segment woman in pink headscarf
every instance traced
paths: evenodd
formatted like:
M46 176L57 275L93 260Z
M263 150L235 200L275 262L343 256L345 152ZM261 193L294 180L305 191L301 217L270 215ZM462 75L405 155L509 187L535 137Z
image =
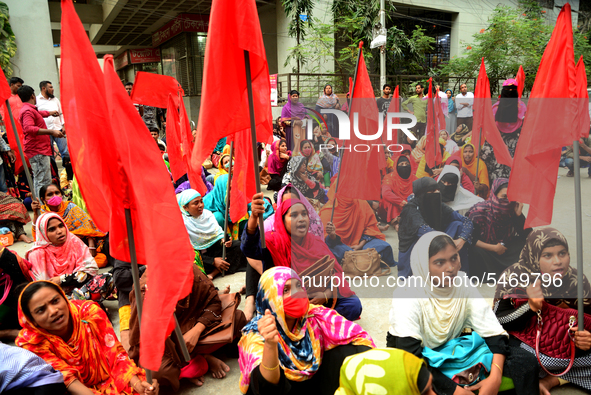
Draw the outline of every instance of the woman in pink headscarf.
M267 190L278 191L281 189L282 180L286 169L287 164L292 152L287 150L287 144L285 139L281 139L273 142L271 146L271 152L268 159L267 171L271 178L267 186Z

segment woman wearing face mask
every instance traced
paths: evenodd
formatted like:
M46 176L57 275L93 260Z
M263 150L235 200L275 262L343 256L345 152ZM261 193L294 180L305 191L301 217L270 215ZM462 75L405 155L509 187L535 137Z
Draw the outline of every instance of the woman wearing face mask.
M282 180L286 170L288 162L291 156L291 151L287 151L287 144L285 139L281 139L273 142L271 146L271 152L268 158L267 170L272 179L267 186L267 190L278 191L281 189Z
M218 164L218 173L213 176L213 183L215 186L215 181L221 176L225 174L229 174L230 161L230 157L229 153L223 153Z
M307 116L307 112L303 104L299 101L300 97L298 90L293 90L289 92L289 98L287 104L282 108L281 117L281 121L285 128L287 146L288 150L292 150L294 155L299 154L300 147L299 145L301 140L305 139L305 132L303 129L303 121Z
M483 202L483 199L466 190L461 186L459 184L460 176L460 172L455 166L445 165L437 179L442 201L461 215L465 215L468 210L478 203Z
M386 218L387 222L393 226L397 226L400 214L403 208L407 203L407 199L412 193L412 183L416 180L416 176L413 175L409 156L398 153L393 155L392 160L396 164L396 168L393 172L386 175L382 182L382 200L380 204L380 217Z
M425 352L425 348L435 349L460 336L464 328L470 328L483 339L493 355L488 377L470 387L461 387L445 375L438 368L430 367L433 378L433 388L437 394L452 395L471 395L476 389L481 394L496 394L501 384L502 376L512 377L517 394L537 394L537 369L530 359L525 361L519 356L508 351L508 334L498 322L490 306L475 288L463 282L459 285L457 277L464 280L466 273L460 271L462 264L455 242L448 235L441 232L428 232L421 237L412 252L411 262L413 274L422 280L419 284L409 282L407 286L402 286L395 289L389 318L390 326L387 336L387 346L407 351L419 357Z
M259 282L256 300L256 315L243 330L243 336L239 343L240 389L243 394L277 395L294 394L333 394L339 385L339 376L341 365L346 357L375 347L371 337L358 325L345 319L333 310L309 303L299 277L294 271L286 267L274 267L264 272Z
M455 132L457 123L457 109L455 105L455 98L451 89L447 89L445 92L448 100L447 102L448 106L448 116L446 119L446 130L450 136Z
M63 219L55 213L45 213L40 216L37 222L38 230L33 248L26 255L26 259L32 264L31 277L35 280L47 280L61 286L69 294L75 289L81 288L98 274L98 267L87 246L69 231Z
M411 264L411 253L420 237L429 232L436 231L444 232L453 238L466 268L468 261L468 248L464 248L465 243L472 244L473 224L469 219L461 215L443 203L437 182L431 178L422 178L413 182L413 192L415 197L404 206L401 215L398 234L399 240L399 252L398 275L405 277L412 275Z
M503 272L506 279L512 277L521 279L525 276L530 278L529 286L521 285L514 287L508 283L498 283L495 295L494 310L500 323L509 331L521 331L527 327L538 310L543 309L543 302L563 308L578 309L577 290L578 286L577 269L570 266L570 257L568 243L564 235L554 228L547 227L532 231L529 235L518 261ZM539 381L540 395L549 395L550 388L570 382L591 392L591 334L586 326L584 331L578 331L576 325L573 329L576 351L574 363L570 371L560 377L546 376ZM540 352L540 359L546 368L557 373L564 371L571 360L550 357ZM538 367L534 349L524 344L518 339L511 336L509 344L511 350L521 350ZM583 300L585 317L591 314L591 287L588 280L584 275ZM561 278L561 286L553 280L547 288L541 278L534 284L534 276L548 274L553 278ZM514 299L527 299L529 302L517 307L513 303Z
M99 230L93 220L81 209L73 203L63 199L63 194L60 188L52 183L40 189L40 196L43 206L37 201L32 201L32 207L34 212L33 229L35 235L37 221L40 215L45 213L52 212L56 213L63 219L67 226L69 231L84 241L88 246L93 257L97 259L102 268L107 259L105 255L108 252L103 249L107 234Z
M489 199L483 202L478 203L472 207L466 215L471 219L474 225L474 231L473 235L476 240L476 244L470 246L470 254L473 265L471 269L471 275L480 276L484 273L495 273L499 275L509 266L518 261L520 253L525 244L527 237L532 228L524 229L525 217L522 212L523 204L518 202L510 202L507 198L508 179L498 178L493 183Z
M70 302L59 286L47 281L36 281L28 285L23 291L19 300L19 320L23 328L16 340L17 345L30 351L42 358L63 375L64 382L70 394L89 394L130 395L134 394L157 395L159 391L158 383L155 379L152 384L146 382L145 371L137 366L129 358L118 339L106 314L95 302L74 300Z
M323 180L324 176L322 163L319 156L314 149L314 145L311 141L307 140L303 140L300 144L300 152L306 159L306 170L318 180Z
M470 193L474 194L475 190L474 189L474 185L470 179L462 170L462 164L461 153L458 151L452 155L448 158L445 164L456 167L460 171L461 179L461 186Z
M242 250L248 258L262 261L262 270L275 266L283 266L293 268L297 273L301 273L320 260L327 257L334 259L338 258L333 255L334 248L340 246L345 247L337 236L332 223L327 224L326 229L328 235L324 240L310 232L310 215L306 204L292 194L290 199L282 201L278 206L273 228L265 233L266 249L261 251L257 222L262 206L262 194L254 195L252 203L253 214L249 219L248 226L242 236ZM333 292L329 283L324 290L309 294L312 303L332 307L345 318L352 320L358 319L362 311L361 301L350 288L348 282L342 282L338 288L336 302L333 298ZM340 278L344 274L338 259L334 264L334 276Z

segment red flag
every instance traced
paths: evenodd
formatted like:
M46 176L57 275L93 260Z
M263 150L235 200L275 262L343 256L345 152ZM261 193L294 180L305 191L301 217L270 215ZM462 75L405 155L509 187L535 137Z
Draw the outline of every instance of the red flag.
M525 74L522 65L520 65L518 72L516 76L516 80L518 84L518 97L521 99L525 84Z
M266 142L272 134L272 116L271 112L269 72L256 4L255 0L215 0L212 5L206 48L202 92L202 98L195 144L192 155L192 166L200 170L203 162L209 156L220 139L234 133L250 128L249 102L247 92L244 50L249 52L255 118L257 134L257 141ZM228 116L220 116L219 110L228 106L228 87L231 87L233 93L231 97L232 109ZM205 187L199 178L198 189L204 194ZM245 146L240 149L250 149L250 146Z
M400 113L400 103L399 86L397 85L395 89L388 109L388 113ZM403 132L396 130L397 134L392 136L392 140L398 142L398 134ZM393 118L392 121L393 124L399 124L401 119L397 118ZM388 130L386 128L387 123L387 117L384 126L384 130ZM388 144L390 139L388 137Z
M589 98L587 88L587 78L582 54L576 66L576 82L577 94L578 114L577 118L578 124L574 129L580 131L580 137L585 138L589 136L589 132L591 120L589 114L588 102Z
M194 145L190 121L183 101L181 99L179 113L180 131L180 147L182 158L187 169L190 185L194 188L202 183L201 176L201 165L196 167L192 165L191 157Z
M350 126L350 136L349 145L344 147L343 157L340 167L340 177L337 195L355 199L374 200L381 200L381 178L378 170L385 168L385 147L379 144L383 142L377 138L373 140L369 137L378 131L379 119L382 115L379 111L365 62L361 43L359 48L360 54L351 100L351 105L349 114ZM355 123L360 135L369 136L365 138L360 138L355 131Z
M16 153L16 160L14 164L15 168L15 174L18 175L23 169L22 160L20 156L12 125L6 104L6 102L11 96L11 92L4 73L0 67L0 114L5 125L8 140L10 148ZM24 138L21 125L18 118L14 118L15 124L22 144Z
M512 167L513 161L507 146L504 142L496 125L495 118L492 109L492 105L490 91L490 85L484 62L484 58L482 58L478 77L474 94L473 131L473 139L476 143L475 147L480 147L486 139L493 148L495 156L497 162Z
M167 142L167 151L169 159L170 169L174 180L176 181L187 173L188 169L182 155L180 128L179 112L174 100L173 95L169 94L167 110L167 126L166 130Z
M100 69L94 51L70 0L62 0L62 56L61 77L64 114L71 131L68 135L70 152L81 191L93 218L102 229L110 231L111 253L117 259L129 261L129 252L123 208L130 208L139 263L148 265L149 276L141 332L141 365L154 370L159 368L164 350L164 342L173 327L173 311L178 300L189 293L192 280L193 251L178 208L168 173L163 165L159 152L115 72L111 55L105 56L104 75ZM88 95L88 87L93 88L93 95ZM174 265L167 264L174 256ZM107 147L105 141L112 142ZM96 112L101 107L104 111Z
M569 145L580 136L580 131L574 129L572 123L577 114L575 97L576 89L571 8L567 2L560 12L551 38L544 52L528 102L528 109L516 149L508 190L508 198L512 200L530 204L525 228L551 224L557 176L562 146ZM565 133L560 131L570 131Z
M441 163L442 159L442 155L438 139L438 134L436 130L436 125L437 121L434 115L434 105L432 87L432 78L430 78L427 99L427 120L425 136L426 134L426 150L425 154L426 158L426 163L429 168L434 168L437 163Z
M231 221L236 223L247 214L247 206L252 196L256 193L256 187L254 169L252 164L253 162L251 144L251 137L250 130L246 129L227 137L227 145L234 141L234 166L232 170L231 190L230 199L230 208L229 212Z
M173 96L173 99L177 107L179 106L179 91L181 97L184 96L184 91L181 86L175 78L169 76L156 74L148 72L138 72L136 75L131 95L131 99L133 103L141 104L161 108L167 108L168 104L168 98L169 94Z
M446 125L445 116L444 112L442 108L441 98L439 96L439 89L437 89L435 94L434 101L435 106L434 106L436 117L436 136L439 137L439 131L444 130L446 129Z

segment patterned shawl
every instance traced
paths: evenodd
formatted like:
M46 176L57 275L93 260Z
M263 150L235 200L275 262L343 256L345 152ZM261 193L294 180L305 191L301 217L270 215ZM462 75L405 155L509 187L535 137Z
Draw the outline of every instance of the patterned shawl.
M131 395L136 392L129 385L133 376L137 375L141 380L145 380L145 372L131 361L120 343L106 314L96 302L75 300L69 301L70 319L73 324L73 332L71 338L66 342L61 337L54 335L38 327L25 316L22 309L22 302L19 297L18 317L22 329L15 341L18 346L33 352L63 374L65 385L68 386L77 379L95 393L114 395L119 394ZM67 300L65 294L60 290L63 298Z
M89 215L73 203L64 200L59 207L57 213L65 222L70 232L80 237L94 237L101 238L106 236L106 233L99 230ZM42 214L52 212L47 205L43 205L40 210Z
M303 196L308 196L310 188L306 183L298 177L296 175L297 170L304 164L307 158L301 155L297 155L291 157L288 163L286 172L282 180L282 184L286 185L291 183L294 186L301 192ZM318 182L315 177L307 172L308 179L314 182Z
M514 209L515 205L507 199L499 199L496 195L500 189L507 187L509 181L505 178L498 178L493 182L491 192L487 201L478 203L466 214L480 232L477 236L479 240L489 244L496 244L500 242L507 241L512 237L515 231L513 227L513 219L516 215Z
M36 240L32 249L26 253L26 258L32 265L32 275L35 280L49 280L54 277L64 274L71 274L77 272L84 272L92 275L96 275L98 271L98 267L87 246L77 237L70 232L67 225L62 217L55 213L51 212L40 215L37 221L37 225ZM51 243L47 235L47 230L48 224L51 219L59 219L66 227L66 240L64 244L56 246Z
M308 215L310 223L308 231L314 235L323 239L324 235L324 228L321 220L318 214L314 209L307 199L303 197L302 193L294 186L291 183L285 186L278 192L276 202L281 203L283 199L283 196L287 187L289 187L296 191L301 198L301 201L304 205L308 211ZM275 231L275 225L274 220L276 215L274 214L265 219L264 227L265 226L266 233Z
M298 102L294 104L290 94L288 101L282 110L281 115L282 118L291 118L292 120L297 119L304 119L307 113L305 108L303 104L298 100Z
M330 95L326 95L325 91L327 86L333 87L329 84L327 84L324 88L322 96L317 100L316 105L322 108L334 108L336 107L338 102L339 102L338 98L334 93L334 92Z
M351 344L368 346L374 348L374 342L366 331L358 325L349 321L332 309L310 304L308 313L297 322L293 332L288 329L283 309L283 290L286 282L291 279L300 280L299 276L291 269L286 267L274 267L264 272L260 278L256 300L256 314L253 318L243 329L243 335L239 343L240 389L242 393L247 393L249 384L251 372L262 362L264 343L264 338L259 334L257 324L268 308L276 319L279 336L278 351L280 365L288 379L292 381L303 381L309 379L316 373L322 362L323 353L340 345Z
M470 132L470 131L467 125L463 124L460 124L459 127L461 126L461 130L459 132L457 131L453 133L450 137L450 138L460 146L466 143L461 139L466 135Z
M495 296L495 302L500 299L504 299L513 295L522 298L528 298L524 287L521 283L521 274L534 275L541 274L540 259L545 246L552 240L558 240L565 245L568 251L568 242L562 233L555 229L550 227L545 227L531 232L521 253L518 262L507 268L503 273L508 281L503 284L499 282L496 289ZM560 305L564 303L571 308L577 308L577 269L570 266L562 277L562 285L556 288L554 280L551 282L550 287L543 287L543 294L546 301L554 305ZM591 286L585 275L584 280L584 302L586 313L588 313L591 306ZM514 277L520 279L520 283L517 288L509 285L509 278ZM530 276L530 284L536 277ZM542 276L537 280L542 282Z
M6 193L0 191L0 221L6 220L15 221L25 224L31 221L29 214L26 208L22 202Z
M193 200L202 196L195 190L189 189L184 191L177 196L177 201L192 245L195 250L204 250L208 248L216 242L224 237L224 233L211 211L204 209L200 217L194 217L183 208Z

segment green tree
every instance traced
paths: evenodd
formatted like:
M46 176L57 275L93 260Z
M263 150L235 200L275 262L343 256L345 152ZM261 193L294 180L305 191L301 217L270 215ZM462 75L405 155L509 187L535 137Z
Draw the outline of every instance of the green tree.
M301 66L304 61L302 54L302 49L301 45L306 36L306 26L309 26L312 22L312 13L314 6L314 2L311 0L281 0L287 17L291 19L288 29L289 37L296 37L296 45L295 49L291 51L290 60L295 58L296 64L296 74L300 73ZM306 22L302 19L301 15L307 15Z
M17 47L14 34L9 22L9 7L4 3L0 1L0 65L6 77L10 77L13 72L11 65L10 60L16 53Z

